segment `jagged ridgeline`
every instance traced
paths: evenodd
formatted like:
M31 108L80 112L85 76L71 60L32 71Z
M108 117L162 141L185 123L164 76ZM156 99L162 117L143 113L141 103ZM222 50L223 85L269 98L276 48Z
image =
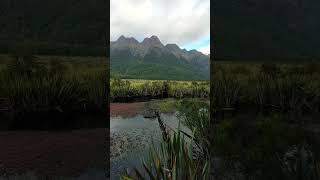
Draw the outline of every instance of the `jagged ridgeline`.
M0 0L0 53L5 53L21 46L30 48L38 54L75 55L93 55L95 56L106 55L106 46L108 45L107 22L107 5L108 1L102 0L51 0L47 1L41 0Z
M186 49L181 49L177 44L171 44L163 45L157 36L152 36L149 38L145 38L142 42L138 42L135 38L120 36L118 40L110 42L111 75L114 77L136 79L147 79L170 80L209 80L209 56L195 50L186 51Z

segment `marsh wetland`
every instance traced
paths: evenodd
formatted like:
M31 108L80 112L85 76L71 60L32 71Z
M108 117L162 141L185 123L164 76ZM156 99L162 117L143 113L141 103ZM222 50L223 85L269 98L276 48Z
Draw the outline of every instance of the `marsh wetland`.
M132 154L139 156L133 161L137 168L132 170L131 164L123 166L122 179L135 177L139 179L158 178L168 178L174 175L178 179L268 179L290 179L304 176L315 180L319 178L319 159L317 153L319 149L319 92L320 88L319 73L319 64L314 63L308 64L290 64L218 63L213 66L211 81L210 102L211 106L209 118L209 103L203 103L197 99L188 99L188 96L173 97L178 103L180 115L173 117L168 117L162 114L161 120L153 125L158 127L159 131L154 130L151 134L146 133L147 139L159 135L159 145L149 145L149 155L138 151ZM189 129L189 133L179 130L172 133L169 120L168 126L161 125L166 123L166 119L172 119L176 122L181 122L185 128ZM133 118L137 125L146 123L142 115L138 113ZM162 109L174 109L171 103L166 102ZM192 140L193 145L188 145L186 139ZM146 127L152 127L147 120ZM137 163L138 158L145 160ZM132 171L125 172L127 167Z

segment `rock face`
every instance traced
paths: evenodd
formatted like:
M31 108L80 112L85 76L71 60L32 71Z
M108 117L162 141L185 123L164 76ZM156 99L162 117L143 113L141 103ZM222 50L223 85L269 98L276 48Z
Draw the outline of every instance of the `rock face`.
M180 49L179 45L173 44L168 44L164 46L161 42L158 37L153 35L149 38L145 38L140 44L135 38L131 37L124 37L122 34L116 41L112 41L110 42L111 48L111 54L113 51L122 50L128 50L128 49L134 54L132 55L137 55L142 57L147 54L147 52L152 50L158 48L157 50L162 52L163 53L173 54L174 55L179 58L180 57L189 60L196 58L204 59L210 57L207 55L205 55L200 52L193 50L188 51L185 49Z
M177 44L171 44L163 45L157 36L153 36L146 38L140 43L135 38L120 36L117 41L110 41L111 68L111 72L114 72L119 75L124 75L129 78L137 77L137 75L150 77L153 79L168 79L175 79L179 80L181 79L202 80L209 79L209 56L195 50L188 51L179 47ZM133 72L133 67L137 68L141 68L142 72ZM164 74L168 72L172 74L167 77ZM165 76L158 75L154 75L153 73L163 74ZM150 67L146 67L147 64Z
M157 47L162 48L164 46L161 42L157 36L151 36L150 38L146 38L142 41L142 45L146 46L144 47L150 47L148 48L153 47Z

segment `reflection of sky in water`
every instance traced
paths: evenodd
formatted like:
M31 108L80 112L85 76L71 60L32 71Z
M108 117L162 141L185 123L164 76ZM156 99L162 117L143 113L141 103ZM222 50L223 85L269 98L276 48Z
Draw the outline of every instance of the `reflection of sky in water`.
M153 143L157 144L161 138L161 133L157 119L147 119L140 115L135 116L127 118L117 117L111 117L110 123L111 143L111 170L110 168L111 175L111 179L119 179L119 176L117 176L127 168L130 170L130 167L136 167L140 165L141 159L142 157L146 158L151 144ZM161 117L164 122L173 129L177 129L179 121L175 114L162 114ZM182 127L180 128L186 130L186 128Z

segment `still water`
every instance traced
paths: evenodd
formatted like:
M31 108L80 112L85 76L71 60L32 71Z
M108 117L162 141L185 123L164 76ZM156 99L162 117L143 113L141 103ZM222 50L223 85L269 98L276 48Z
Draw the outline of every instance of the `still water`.
M127 170L131 171L134 166L139 168L142 159L146 159L149 151L150 146L153 142L156 146L160 142L161 138L161 133L157 119L144 118L143 114L138 114L131 117L120 117L122 116L111 117L110 121L111 149L110 147L111 157L110 156L111 164L111 179L119 179L119 175ZM171 113L169 114L161 114L161 118L165 123L168 126L173 129L177 129L179 125L179 120L176 115L178 113ZM189 132L187 128L180 124L180 128L185 131Z

